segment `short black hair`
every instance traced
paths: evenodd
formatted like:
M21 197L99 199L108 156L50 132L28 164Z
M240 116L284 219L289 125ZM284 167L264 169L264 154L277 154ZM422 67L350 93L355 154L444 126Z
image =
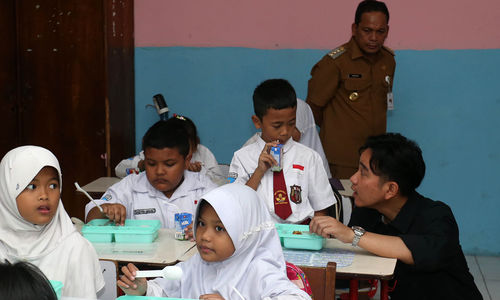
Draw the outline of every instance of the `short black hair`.
M422 151L415 141L410 140L398 133L385 133L387 134L369 137L359 151L361 153L369 148L372 153L370 161L370 168L374 174L390 181L394 181L398 184L401 195L406 196L410 195L419 186L425 175L425 163L422 156Z
M4 263L0 263L0 299L33 300L57 300L57 296L51 284L47 278L38 267L28 262L17 262L13 264L6 261Z
M253 102L255 115L261 120L263 116L267 113L267 110L271 108L276 110L288 108L292 108L297 106L297 100L296 93L292 85L287 80L281 79L269 79L259 84L255 89L253 95Z
M363 13L374 12L382 12L386 17L387 24L389 24L389 12L387 7L385 3L380 1L372 0L365 0L359 3L355 13L355 19L354 23L358 26L361 21L361 18Z
M190 151L189 136L185 128L185 121L178 118L171 118L167 120L161 120L152 125L145 134L142 141L142 150L149 148L163 149L164 148L176 148L183 157L186 158Z

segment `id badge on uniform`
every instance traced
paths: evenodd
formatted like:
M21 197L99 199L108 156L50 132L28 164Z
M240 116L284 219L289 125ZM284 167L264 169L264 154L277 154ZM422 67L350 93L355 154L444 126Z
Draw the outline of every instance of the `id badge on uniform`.
M394 102L393 95L392 91L387 93L387 110L393 110L394 108Z
M394 101L392 89L390 80L390 76L386 76L385 79L385 80L389 87L389 90L387 94L387 110L393 110L394 108Z

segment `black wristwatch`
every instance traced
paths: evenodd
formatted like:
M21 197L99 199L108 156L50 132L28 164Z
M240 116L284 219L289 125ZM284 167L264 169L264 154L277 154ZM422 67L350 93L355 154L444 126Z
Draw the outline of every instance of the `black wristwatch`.
M364 235L366 231L362 227L358 226L353 226L351 227L354 232L354 237L351 245L353 246L357 246L361 237Z

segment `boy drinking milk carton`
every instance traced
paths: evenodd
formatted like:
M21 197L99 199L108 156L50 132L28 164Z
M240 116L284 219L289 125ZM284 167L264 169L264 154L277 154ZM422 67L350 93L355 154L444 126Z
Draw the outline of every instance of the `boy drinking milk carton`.
M295 141L291 138L295 125L297 101L295 91L288 81L281 79L271 79L263 82L254 90L253 99L255 115L251 117L256 128L262 131L260 138L255 142L235 152L230 166L229 175L235 182L244 183L257 191L261 199L267 206L269 212L276 223L301 223L308 224L311 218L317 215L327 215L326 209L336 203L322 160L317 152ZM281 168L275 168L279 163L271 153L273 147L280 147Z

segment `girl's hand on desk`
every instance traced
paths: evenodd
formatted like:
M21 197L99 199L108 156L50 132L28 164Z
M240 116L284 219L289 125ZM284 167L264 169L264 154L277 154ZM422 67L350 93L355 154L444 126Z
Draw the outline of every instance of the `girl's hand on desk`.
M209 300L224 300L224 299L221 295L217 294L204 294L206 295L202 295L198 298L200 299Z
M113 221L118 225L124 225L126 217L126 209L122 204L114 203L110 203L108 204L102 204L101 207L103 208L103 212L108 219Z
M146 278L135 278L135 273L138 269L134 264L130 263L128 265L121 268L123 275L121 275L119 280L117 281L117 285L128 295L132 295L145 296L147 289L147 282Z
M322 236L326 238L335 238L345 243L351 243L354 237L354 233L352 229L335 219L329 216L315 216L311 221L309 225L310 227L310 231Z

